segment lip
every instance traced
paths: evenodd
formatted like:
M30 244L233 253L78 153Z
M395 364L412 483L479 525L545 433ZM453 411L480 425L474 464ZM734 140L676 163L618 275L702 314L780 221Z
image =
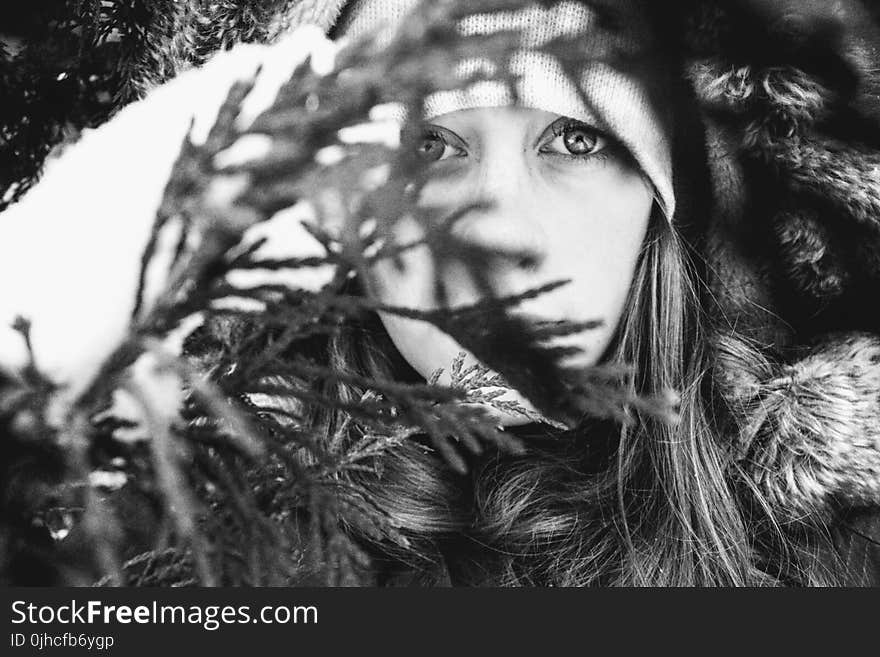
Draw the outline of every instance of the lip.
M533 313L518 311L515 309L507 311L510 316L525 323L529 328L540 329L550 327L554 325L558 325L569 324L572 328L579 327L577 331L554 337L562 338L597 328L602 325L601 320L583 321L577 321L569 318L556 316L550 317Z

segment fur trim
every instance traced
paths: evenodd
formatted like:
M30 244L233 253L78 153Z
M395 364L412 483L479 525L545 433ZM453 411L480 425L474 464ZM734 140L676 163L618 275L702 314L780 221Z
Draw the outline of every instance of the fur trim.
M307 23L312 23L317 25L327 32L334 26L346 5L348 0L299 0L291 11L290 17L290 24L299 25Z
M866 334L850 334L833 337L791 366L776 366L751 344L732 336L717 339L717 380L724 393L735 421L736 449L740 463L768 502L790 520L821 519L840 506L868 506L880 503L880 337Z
M832 240L827 226L823 224L816 209L800 209L781 213L776 216L774 225L787 277L795 284L800 292L824 301L829 301L840 297L851 280L851 275L841 254L832 247Z
M852 220L869 225L880 230L880 153L875 149L868 149L834 140L812 140L804 138L792 138L783 145L777 146L770 153L775 163L788 178L795 190L825 199L837 206Z
M698 22L691 40L695 55L688 69L707 126L709 155L717 204L710 223L707 255L711 289L720 306L724 335L716 339L715 380L730 408L735 452L751 483L767 502L789 520L823 521L842 507L880 506L880 323L873 299L864 298L880 281L880 54L875 47L878 30L865 4L852 0L831 3L758 0L751 2L713 3ZM773 345L777 355L797 348L797 335L824 335L814 347L788 364L762 345ZM748 38L750 49L742 49L744 29L760 24Z

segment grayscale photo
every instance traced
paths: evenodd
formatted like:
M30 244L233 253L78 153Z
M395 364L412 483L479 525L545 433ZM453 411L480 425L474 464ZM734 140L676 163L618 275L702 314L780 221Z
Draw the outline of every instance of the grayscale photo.
M5 587L481 587L873 587L880 583L880 3L866 0L29 0L0 7L0 582ZM238 619L200 614L190 624L307 622L319 610L291 599L268 618L239 608ZM12 647L78 645L13 626ZM120 612L84 606L82 618L127 623ZM12 623L48 623L46 615L13 605ZM90 650L112 647L115 635L85 637Z

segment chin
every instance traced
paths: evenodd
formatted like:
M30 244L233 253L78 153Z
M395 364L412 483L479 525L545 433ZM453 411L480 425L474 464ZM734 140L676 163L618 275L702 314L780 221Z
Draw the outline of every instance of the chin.
M380 313L387 331L399 353L421 377L427 381L438 368L444 370L437 382L441 385L451 385L451 366L460 353L465 353L464 368L479 363L478 359L451 337L432 325L420 321L398 318ZM605 345L610 334L606 335L605 327L599 327L589 336L590 340L584 339L583 333L550 341L547 345L575 347L578 351L563 359L559 366L573 369L590 367L596 364L598 354ZM500 427L518 427L538 422L559 426L559 424L543 416L521 393L514 389L509 389L497 401L514 402L523 409L523 413L502 411L487 404L480 404ZM499 388L487 388L494 391Z

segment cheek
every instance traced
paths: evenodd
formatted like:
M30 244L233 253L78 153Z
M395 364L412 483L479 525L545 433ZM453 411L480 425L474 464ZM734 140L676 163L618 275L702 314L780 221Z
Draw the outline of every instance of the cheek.
M434 279L435 271L433 260L424 246L405 250L397 260L386 258L376 263L369 272L366 283L367 290L371 297L387 305L400 306L427 311L434 307L429 282ZM408 217L403 219L395 226L394 240L398 245L416 242L424 237L424 232L414 219Z
M604 196L594 198L590 203L561 205L555 215L560 225L552 230L555 236L550 260L572 280L572 285L587 293L585 299L619 299L627 294L639 254L642 250L653 203L649 194L615 194L609 191Z
M366 283L368 294L383 304L417 310L433 310L439 306L435 293L436 269L433 258L425 246L406 250L401 256L400 267L389 259L376 263L369 273ZM427 379L438 368L447 369L461 349L454 340L429 323L400 317L386 312L379 312L380 318L394 345L414 370ZM395 240L402 245L423 238L423 229L413 219L403 219L396 228Z
M629 295L635 270L644 242L653 206L653 195L639 175L611 171L608 176L599 176L575 188L555 187L567 191L552 197L552 220L545 223L545 231L548 237L548 254L544 264L543 276L550 280L567 280L571 282L544 298L538 297L526 311L542 315L555 314L558 318L573 321L603 321L600 327L559 340L559 344L577 347L581 352L570 359L569 364L583 366L595 364L609 344L619 323Z

